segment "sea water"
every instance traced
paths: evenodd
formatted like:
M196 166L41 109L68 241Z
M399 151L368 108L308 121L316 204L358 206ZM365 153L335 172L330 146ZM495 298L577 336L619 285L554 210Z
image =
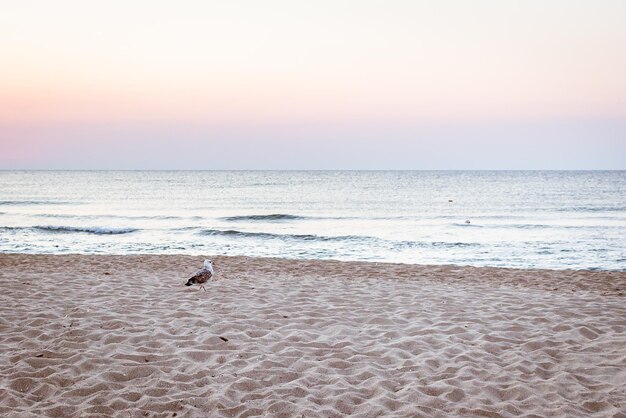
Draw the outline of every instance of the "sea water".
M189 171L0 171L0 253L156 254L237 255L316 259L357 260L419 264L445 264L525 268L626 270L626 172L620 171Z

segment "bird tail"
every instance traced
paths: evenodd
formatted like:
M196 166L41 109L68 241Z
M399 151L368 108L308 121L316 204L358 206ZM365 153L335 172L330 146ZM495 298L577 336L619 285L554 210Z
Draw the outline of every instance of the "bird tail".
M188 280L185 284L185 286L190 286L194 284L195 284L195 280L192 278Z

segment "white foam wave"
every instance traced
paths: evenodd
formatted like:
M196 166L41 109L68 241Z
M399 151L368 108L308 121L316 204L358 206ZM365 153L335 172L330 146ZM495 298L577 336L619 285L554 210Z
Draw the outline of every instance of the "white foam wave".
M37 229L52 232L79 232L102 235L122 234L131 233L138 230L135 228L126 228L104 227L84 227L62 226L36 226L33 228Z

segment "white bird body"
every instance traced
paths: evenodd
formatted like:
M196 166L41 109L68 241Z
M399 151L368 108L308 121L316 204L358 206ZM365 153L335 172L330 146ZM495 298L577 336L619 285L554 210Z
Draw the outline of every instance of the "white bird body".
M212 263L212 261L206 258L203 264L204 267L200 269L197 270L196 274L201 272L204 270L208 271L212 276L214 273L214 269Z

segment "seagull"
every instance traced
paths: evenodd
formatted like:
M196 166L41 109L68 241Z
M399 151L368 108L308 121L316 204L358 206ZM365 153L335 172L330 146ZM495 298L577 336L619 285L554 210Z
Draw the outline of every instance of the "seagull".
M199 290L202 289L206 291L204 284L208 282L208 280L212 278L214 274L214 271L212 263L210 259L206 259L204 262L204 267L196 271L196 272L185 284L186 286L190 286L194 284L199 284Z

